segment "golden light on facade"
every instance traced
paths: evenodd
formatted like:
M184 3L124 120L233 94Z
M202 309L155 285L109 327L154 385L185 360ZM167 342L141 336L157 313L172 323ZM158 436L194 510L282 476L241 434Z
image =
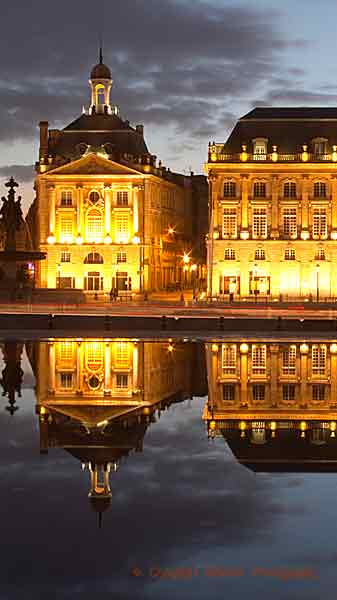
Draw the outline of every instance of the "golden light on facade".
M330 424L330 431L335 432L336 430L336 422L332 421Z
M307 427L307 425L306 421L301 421L300 424L300 431L302 432L306 431Z
M247 231L241 231L240 234L240 238L243 240L248 240L249 238L249 232Z
M240 159L242 162L246 162L248 158L248 155L246 151L247 147L244 143L242 146L242 151L240 155Z
M217 154L214 152L212 152L210 156L210 158L212 162L216 162L217 160Z
M278 158L277 147L276 145L273 145L273 151L271 157L273 162L277 162Z
M309 157L307 150L307 145L303 145L303 151L301 156L302 162L307 162Z
M245 431L247 427L247 425L245 421L240 421L238 427L240 431Z
M174 346L171 344L169 344L168 347L168 352L172 353L174 349Z
M189 255L188 253L184 253L183 258L183 260L184 264L188 264L190 261L191 260Z
M83 238L79 232L76 238L76 242L78 245L82 245L84 241Z
M192 271L196 271L198 267L197 268L197 264L193 263L195 264L192 264L190 268L191 270Z
M333 149L332 156L332 160L333 162L337 162L337 145L333 145L332 147Z
M301 239L304 240L308 240L309 238L309 232L306 230L302 230L301 233Z
M173 235L175 232L174 228L170 226L169 228L168 226L168 233L169 235Z
M307 354L309 352L309 348L307 344L306 343L302 343L300 346L300 353L303 354Z
M132 243L135 245L139 245L140 243L140 239L139 235L135 234L132 239Z
M333 240L337 240L337 231L332 231L331 234L331 239Z
M48 237L47 238L47 243L50 245L55 244L56 240L56 239L53 233L50 233Z
M211 346L212 352L216 353L217 351L218 353L218 345L216 344L212 344L212 348Z
M216 423L213 419L212 421L210 421L209 425L210 429L214 431L216 428Z
M112 239L110 235L109 234L108 232L104 239L104 243L107 245L111 244L112 243Z
M337 354L337 344L335 343L334 343L330 345L330 353L333 354Z
M270 430L275 432L277 428L277 424L276 421L271 421L270 424Z
M240 352L243 354L247 354L249 350L249 348L247 344L246 343L242 343L240 346Z

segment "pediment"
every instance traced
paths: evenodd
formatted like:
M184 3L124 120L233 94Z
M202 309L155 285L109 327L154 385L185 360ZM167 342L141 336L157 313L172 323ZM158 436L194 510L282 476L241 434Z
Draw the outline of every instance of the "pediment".
M46 176L51 175L53 176L58 175L62 176L67 175L139 175L139 171L105 158L94 153L91 153L87 155L60 167L50 170L45 174Z

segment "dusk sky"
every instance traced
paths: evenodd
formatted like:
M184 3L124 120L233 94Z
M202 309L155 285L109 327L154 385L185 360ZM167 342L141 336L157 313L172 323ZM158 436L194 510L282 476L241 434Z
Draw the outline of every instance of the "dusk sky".
M33 196L33 166L38 152L38 121L47 119L52 127L64 127L81 113L83 105L88 106L89 98L88 76L98 57L98 40L102 29L104 44L104 60L111 69L113 78L112 102L119 105L122 117L134 124L144 123L146 140L150 151L172 169L186 173L191 169L201 173L209 140L224 141L236 119L256 105L292 106L311 105L335 106L337 101L335 24L337 13L336 3L332 0L324 0L323 5L313 0L285 0L281 3L271 0L252 0L248 2L221 0L117 0L96 4L89 0L73 1L60 0L52 7L39 0L24 3L20 0L13 0L9 3L1 3L0 72L0 178L14 174L23 185L24 205L26 209Z

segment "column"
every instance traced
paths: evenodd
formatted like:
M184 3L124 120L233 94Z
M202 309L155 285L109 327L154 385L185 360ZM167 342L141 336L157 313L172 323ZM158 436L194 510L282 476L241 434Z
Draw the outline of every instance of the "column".
M104 395L110 395L111 393L111 349L109 341L105 346L105 351L104 372Z
M274 344L270 346L270 400L271 400L270 404L273 406L277 406L278 402L278 375L279 371L278 368L279 346Z
M277 239L279 236L279 226L278 203L278 176L272 176L271 204L271 237Z
M248 175L241 175L242 184L241 201L241 235L243 232L243 240L245 235L248 230L248 207L249 185L249 179Z
M105 215L105 234L109 234L110 236L111 228L111 187L107 185L104 189L104 193Z
M49 208L50 206L49 213L49 232L55 234L56 209L56 190L54 185L50 185L48 189L49 191Z
M241 395L240 399L241 405L245 406L248 405L248 353L249 349L248 344L242 343L240 346L240 375L241 391Z
M76 393L81 393L82 389L82 362L81 358L82 352L82 347L83 347L81 342L77 342L76 353Z
M307 405L308 395L307 397L308 391L308 358L309 346L305 343L300 344L300 401L301 405Z
M302 227L301 225L302 230L308 230L309 226L309 184L308 177L307 175L303 175L302 182L302 203L301 201L302 207Z
M56 367L55 360L55 347L54 342L49 342L48 344L49 358L48 356L49 370L49 392L55 393L55 371Z
M139 213L138 198L139 186L134 186L133 189L133 225L134 233L140 232L139 231Z
M336 176L332 176L331 181L332 198L331 207L331 230L337 232L337 178Z
M138 389L138 366L139 352L137 343L135 343L133 347L133 389L134 391Z
M77 187L77 234L81 233L82 237L84 233L84 232L80 231L82 230L81 223L81 217L83 198L83 188L80 184Z

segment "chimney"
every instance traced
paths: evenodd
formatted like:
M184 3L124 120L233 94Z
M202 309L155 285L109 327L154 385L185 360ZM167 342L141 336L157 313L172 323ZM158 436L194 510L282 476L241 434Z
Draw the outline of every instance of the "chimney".
M42 121L39 123L40 131L40 149L39 154L40 158L45 157L48 155L48 121Z
M138 124L137 126L136 124L136 129L137 133L138 133L143 136L144 134L144 125L140 124Z

